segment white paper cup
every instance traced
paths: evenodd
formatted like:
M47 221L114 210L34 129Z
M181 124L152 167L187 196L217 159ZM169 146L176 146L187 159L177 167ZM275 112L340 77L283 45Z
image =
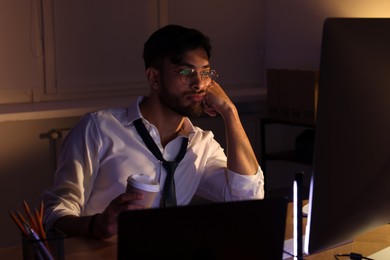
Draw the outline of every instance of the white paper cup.
M151 177L147 175L141 174L133 174L128 177L127 182L126 192L135 192L142 193L145 197L141 200L135 200L134 203L135 204L143 206L146 208L150 208L152 205L158 192L160 191L160 187L158 182L157 182Z

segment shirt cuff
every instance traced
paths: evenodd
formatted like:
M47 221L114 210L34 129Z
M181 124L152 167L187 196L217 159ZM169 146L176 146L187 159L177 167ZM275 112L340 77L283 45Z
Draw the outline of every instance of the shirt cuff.
M232 171L227 168L227 173L230 184L231 194L233 198L238 200L249 199L264 199L264 176L260 166L259 166L257 171L255 175L243 175Z

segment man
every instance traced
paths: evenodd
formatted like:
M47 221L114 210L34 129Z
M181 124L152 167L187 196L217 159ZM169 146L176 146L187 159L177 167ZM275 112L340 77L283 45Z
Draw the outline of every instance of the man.
M248 199L260 199L264 197L263 175L252 148L240 121L236 108L218 83L214 81L218 75L211 68L209 61L211 48L208 38L198 31L175 25L168 25L155 32L144 45L144 59L146 76L150 86L150 93L148 97L140 97L127 108L119 109L110 109L88 114L74 127L64 142L53 187L44 194L46 208L45 217L47 225L60 229L68 235L89 236L97 238L109 238L117 233L117 218L120 212L143 208L135 204L136 200L142 199L142 195L135 193L125 193L126 180L130 174L140 173L151 176L164 187L169 176L165 165L149 150L135 126L135 122L139 118L161 151L164 160L174 161L184 141L188 140L183 159L178 164L173 177L174 182L175 202L179 205L188 205L195 194L212 201L230 201ZM213 116L220 114L224 121L227 139L227 156L213 137L212 133L193 126L189 118L199 116L204 113ZM165 196L162 187L152 207L159 207Z

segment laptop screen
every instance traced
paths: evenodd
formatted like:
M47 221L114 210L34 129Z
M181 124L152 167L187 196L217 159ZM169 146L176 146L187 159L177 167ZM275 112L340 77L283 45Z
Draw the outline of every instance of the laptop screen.
M257 200L176 207L155 209L139 210L123 212L119 217L118 224L118 259L256 259L282 259L287 209L287 201L283 199L268 199L264 200Z

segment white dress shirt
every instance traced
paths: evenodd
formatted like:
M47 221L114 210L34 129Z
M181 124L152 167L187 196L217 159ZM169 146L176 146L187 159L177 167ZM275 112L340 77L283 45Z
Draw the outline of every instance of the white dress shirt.
M63 143L53 186L44 193L46 223L51 226L58 218L66 215L83 216L102 212L113 199L125 191L128 175L139 173L149 175L158 180L162 189L166 176L166 172L161 163L147 148L133 125L133 121L142 117L139 108L139 103L143 97L139 97L129 108L109 109L87 114L81 120L66 137ZM174 175L178 205L188 205L195 194L214 202L250 199L262 199L264 195L264 177L260 167L255 175L241 175L226 169L227 159L223 150L216 141L211 131L205 131L192 125L191 121L186 117L184 124L184 133L189 139L187 151L183 159L178 166ZM174 160L180 148L183 136L179 136L170 142L163 148L160 141L159 133L156 127L143 118L145 125L166 160ZM159 207L161 196L161 190L152 206Z

